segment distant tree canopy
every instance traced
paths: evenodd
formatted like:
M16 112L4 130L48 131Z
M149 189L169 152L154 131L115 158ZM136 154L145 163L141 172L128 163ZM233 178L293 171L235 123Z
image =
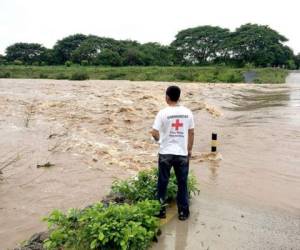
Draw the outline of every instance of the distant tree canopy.
M300 53L298 54L294 57L295 64L297 69L299 69L300 67Z
M228 29L224 29L219 27L207 26L199 26L201 27L191 28L181 31L176 35L176 39L171 44L179 53L181 57L181 62L184 64L194 64L198 65L216 61L219 58L225 57L227 52L227 43L230 33Z
M54 62L57 64L63 64L67 61L71 60L71 54L80 46L83 41L87 39L87 36L86 36L82 34L74 34L76 35L71 35L62 39L62 40L57 41L53 49Z
M41 61L47 49L41 45L40 44L32 43L17 43L6 48L6 58L9 62L20 61L21 63L28 64L34 64L32 63Z
M283 45L284 42L289 41L284 36L280 35L277 31L273 30L267 26L258 25L254 24L246 24L237 29L232 35L229 43L228 44L230 48L231 52L232 59L236 61L241 64L251 63L257 66L278 66L287 65L288 60L292 59L293 53L291 49Z
M0 56L0 64L15 63L15 64L54 65L70 64L116 66L132 66L136 65L147 66L153 65L160 66L185 65L199 65L222 64L242 67L248 63L257 67L283 67L292 69L300 67L300 55L294 55L293 51L284 44L287 39L276 31L267 26L254 24L246 24L241 26L232 32L227 29L216 26L201 26L180 31L176 36L174 41L168 46L164 46L158 43L148 43L142 44L135 41L127 40L116 40L112 38L100 37L92 35L77 34L71 35L57 41L52 49L47 49L40 44L32 43L17 43L10 46L6 49L6 56Z

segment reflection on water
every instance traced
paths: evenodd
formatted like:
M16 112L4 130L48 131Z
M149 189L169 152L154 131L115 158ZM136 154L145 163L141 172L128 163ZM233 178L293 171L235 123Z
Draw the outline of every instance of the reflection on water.
M220 162L218 161L211 161L213 162L209 162L208 167L211 173L209 177L212 182L217 182L218 173L218 169L220 166Z

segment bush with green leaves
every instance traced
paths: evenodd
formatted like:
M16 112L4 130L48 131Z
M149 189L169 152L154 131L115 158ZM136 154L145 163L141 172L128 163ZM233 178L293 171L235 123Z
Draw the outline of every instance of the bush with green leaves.
M66 214L60 211L56 210L51 213L49 217L45 218L48 223L49 228L51 232L50 237L44 242L44 247L49 250L60 249L97 249L110 250L114 249L127 250L140 250L147 249L159 233L159 220L154 216L160 211L160 205L158 201L152 201L146 200L132 205L126 204L119 205L117 204L110 204L106 206L102 203L97 203L82 210L72 209Z
M68 75L67 75L63 73L60 73L56 75L55 74L54 78L60 80L65 79L69 79Z
M13 61L13 64L16 65L23 65L23 62L20 60L17 59Z
M140 171L136 177L126 180L119 180L114 182L112 186L112 193L113 195L122 197L129 202L135 202L145 200L156 200L157 183L158 177L158 172L157 168L151 168L153 169ZM175 200L177 192L177 182L175 174L172 169L167 190L167 195L166 199L169 201ZM200 191L197 186L197 181L195 176L190 172L188 179L188 188L190 196L193 194L198 194Z
M88 66L89 64L88 60L82 60L81 63L82 66Z
M72 64L72 62L70 61L66 61L65 64L66 67L70 67Z
M70 80L85 80L89 79L89 75L87 73L81 72L76 72L71 75Z
M40 73L39 76L40 79L47 79L48 77L48 75L44 73Z
M0 78L10 78L11 75L10 72L0 72Z

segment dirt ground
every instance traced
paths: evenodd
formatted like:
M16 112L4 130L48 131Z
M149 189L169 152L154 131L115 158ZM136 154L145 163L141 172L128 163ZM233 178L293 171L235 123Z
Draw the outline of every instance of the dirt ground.
M108 193L113 180L134 175L137 171L156 165L157 145L152 142L149 133L155 115L164 105L164 92L169 83L117 81L77 81L0 79L0 214L0 249L11 249L34 233L44 230L47 226L40 220L55 208L66 210L71 207L82 207L99 200ZM261 208L264 212L279 211L292 217L300 231L299 217L300 213L299 171L300 161L297 149L300 145L299 120L296 116L299 106L293 102L293 94L299 92L299 87L281 86L264 86L229 84L194 84L181 83L182 93L182 103L193 111L197 127L194 151L191 167L198 176L203 194L198 197L195 204L202 198L213 203L219 199ZM217 131L222 141L217 159L209 155L210 145L210 136L213 131Z

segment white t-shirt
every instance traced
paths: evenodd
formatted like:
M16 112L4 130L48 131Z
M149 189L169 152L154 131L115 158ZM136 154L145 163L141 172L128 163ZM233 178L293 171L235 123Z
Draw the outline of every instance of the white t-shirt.
M192 112L187 108L183 106L169 106L159 111L156 117L153 125L153 129L158 130L160 135L160 147L159 154L168 154L186 156L189 154L187 149L188 145L188 130L194 128L194 121Z

